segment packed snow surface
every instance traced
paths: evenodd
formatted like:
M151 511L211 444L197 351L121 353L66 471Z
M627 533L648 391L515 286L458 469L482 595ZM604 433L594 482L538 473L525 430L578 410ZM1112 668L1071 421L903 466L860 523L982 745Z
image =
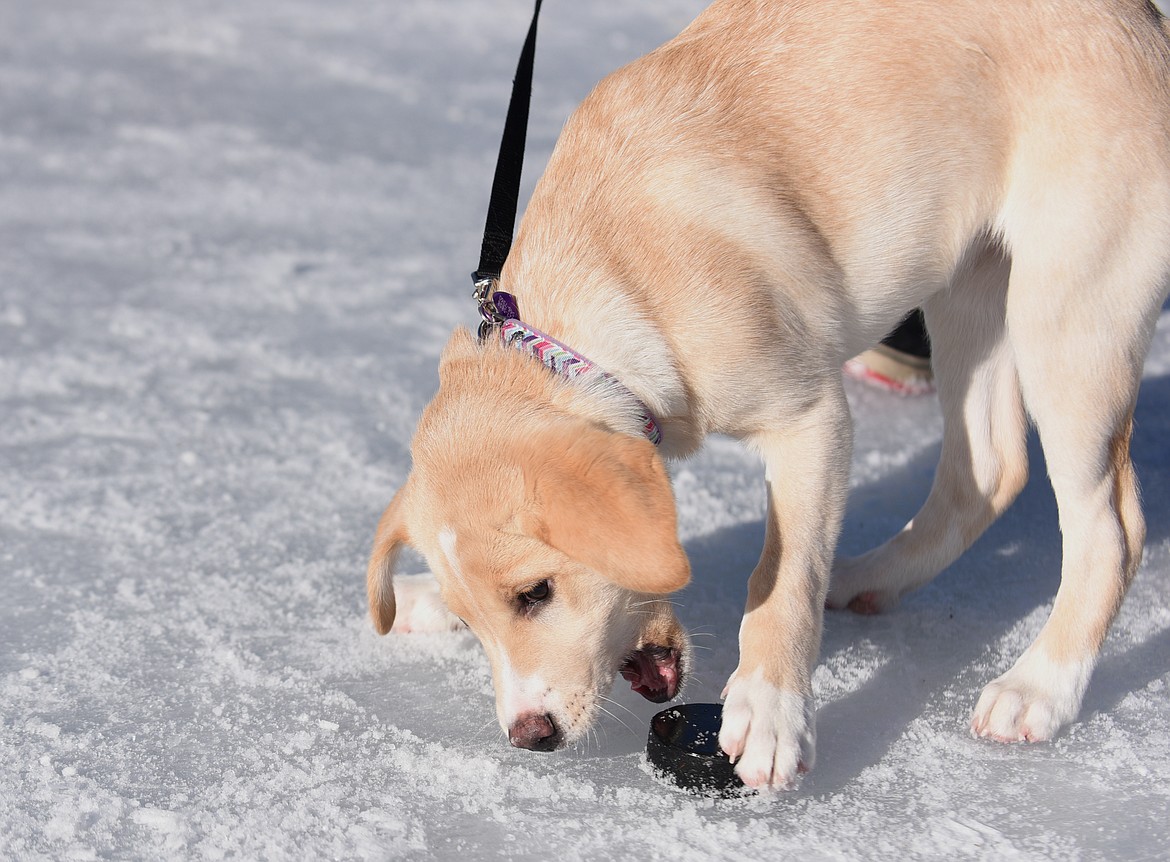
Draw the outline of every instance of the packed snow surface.
M1009 665L1041 627L1057 584L1061 541L1040 451L1032 441L1033 478L1016 506L952 569L885 617L829 614L815 687L819 703L819 764L798 791L773 799L710 801L667 788L648 771L641 751L652 706L626 691L586 745L549 755L509 749L496 724L487 663L470 635L377 637L365 616L364 563L378 514L406 474L411 427L437 384L436 359L450 329L475 317L468 293L505 104L529 10L526 2L238 0L53 0L0 6L0 781L0 858L678 859L1164 858L1170 833L1170 313L1163 313L1145 374L1133 446L1150 526L1145 562L1107 643L1079 722L1051 745L1004 746L970 738L967 718L982 686ZM682 531L696 579L678 600L702 647L688 700L715 700L733 664L746 579L762 541L762 468L737 443L719 438L674 471ZM679 31L701 1L549 3L542 24L526 190L531 187L566 115L599 77ZM934 398L901 399L848 383L858 436L843 550L856 553L897 530L925 495L939 450L940 418Z

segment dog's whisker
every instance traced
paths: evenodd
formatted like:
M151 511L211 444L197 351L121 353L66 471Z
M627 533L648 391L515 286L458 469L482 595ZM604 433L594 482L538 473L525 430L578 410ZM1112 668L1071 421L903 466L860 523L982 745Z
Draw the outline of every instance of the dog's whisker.
M664 604L677 608L683 608L682 604L678 602L660 598L630 603L626 606L629 608L635 608L642 607L647 605Z
M623 704L605 695L598 695L599 701L606 703L624 710L637 720L638 717L636 713Z
M599 755L602 749L599 732L604 732L604 728L599 727L599 725L594 724L588 728L586 732L574 745L574 749L582 754L589 754L589 750L591 746L595 747Z
M598 705L597 709L602 713L615 721L621 725L627 730L633 731L627 723L614 713L607 709L599 705Z
M476 733L482 733L486 730L491 726L496 723L495 718L490 718L485 721L477 728Z
M684 702L687 692L696 685L706 689L706 683L703 677L693 673L688 673L682 680L679 689L676 694L676 699Z
M641 723L641 718L633 711L624 705L612 699L603 697L602 699L611 706L624 710L637 723ZM632 728L624 721L613 713L603 707L598 703L598 709L613 717L627 729L633 732Z
M642 719L638 718L638 714L631 709L624 703L619 703L610 697L601 696L600 700L613 707L625 711L629 717L633 718L637 722ZM598 709L605 709L599 702L598 704ZM613 712L606 710L607 715L613 715ZM621 719L617 716L613 717L617 718L621 723Z
M489 719L477 729L471 738L473 742L478 743L483 736L491 730L493 726L497 726L497 721L494 719Z
M659 614L653 611L639 611L636 608L631 611L626 611L626 613L632 616L645 616L650 619L654 619Z
M598 703L597 709L619 723L628 731L633 732L632 728L628 724L615 714L599 704Z

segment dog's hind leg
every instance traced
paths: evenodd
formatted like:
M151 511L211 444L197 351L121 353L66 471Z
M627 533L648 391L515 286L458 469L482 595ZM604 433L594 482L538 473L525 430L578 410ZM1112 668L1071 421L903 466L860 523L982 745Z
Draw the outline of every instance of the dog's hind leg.
M832 608L849 607L860 613L875 613L893 606L901 595L930 581L962 554L1015 499L1027 480L1026 425L1013 352L1008 339L1005 318L1009 263L997 243L980 240L957 270L949 286L930 299L924 308L932 344L932 362L944 419L944 435L940 460L930 494L918 514L893 539L861 556L836 560L827 603Z
M1170 232L1170 188L1151 179L1147 186L1163 193L1162 201L1128 199L1126 207L1097 206L1082 200L1031 222L1032 231L1018 231L1008 302L1008 327L1026 404L1037 425L1058 506L1063 548L1061 583L1050 616L1036 639L1010 670L986 687L973 713L973 732L1003 741L1046 740L1076 717L1100 647L1140 562L1145 531L1129 449L1133 410L1150 336L1166 293L1170 257L1165 249ZM1070 224L1069 213L1078 213L1082 224Z

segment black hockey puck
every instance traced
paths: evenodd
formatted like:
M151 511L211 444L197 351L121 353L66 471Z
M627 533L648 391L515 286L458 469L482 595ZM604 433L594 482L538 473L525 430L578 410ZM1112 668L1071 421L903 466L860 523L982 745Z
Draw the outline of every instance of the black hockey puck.
M740 795L744 787L727 756L720 749L718 737L722 719L722 705L717 703L695 703L672 707L657 714L652 718L647 747L648 759L652 766L668 780L683 788L706 795Z

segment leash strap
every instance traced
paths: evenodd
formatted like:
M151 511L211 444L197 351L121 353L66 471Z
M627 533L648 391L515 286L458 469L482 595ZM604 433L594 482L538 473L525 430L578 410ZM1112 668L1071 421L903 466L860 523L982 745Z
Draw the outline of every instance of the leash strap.
M479 265L472 278L476 286L478 300L482 282L497 280L511 248L521 180L531 96L537 26L542 0L536 0L532 20L520 55L503 132L492 188L482 244Z
M531 96L537 26L542 0L535 0L534 12L518 64L506 118L492 187L478 268L472 275L474 294L483 320L478 335L482 341L497 329L503 342L537 359L558 375L570 378L592 373L600 374L609 386L636 403L642 433L655 445L661 444L662 432L651 412L628 388L583 356L550 336L522 322L515 296L495 289L512 245L522 171Z

